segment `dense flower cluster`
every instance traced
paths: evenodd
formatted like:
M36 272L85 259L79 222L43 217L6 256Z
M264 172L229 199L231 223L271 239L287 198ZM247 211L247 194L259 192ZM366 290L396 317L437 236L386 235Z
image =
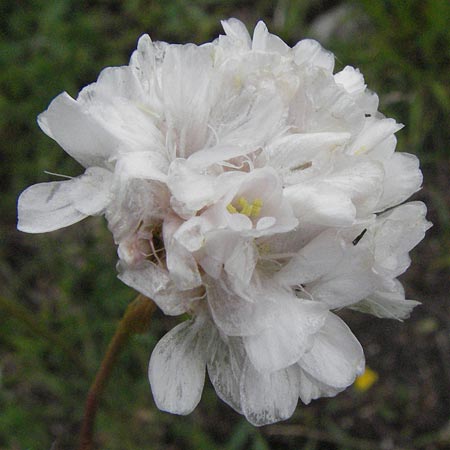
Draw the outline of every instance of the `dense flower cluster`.
M402 126L378 113L378 96L367 90L360 70L348 66L334 75L334 56L309 38L291 48L259 22L251 38L242 22L232 19L222 22L226 34L205 45L171 45L142 36L128 66L104 69L96 82L83 89L75 101L66 93L57 96L38 120L41 129L87 169L83 175L69 180L33 185L22 193L18 202L19 230L33 233L48 232L74 223L90 215L104 214L118 247L120 280L154 300L169 315L189 314L191 319L178 324L155 347L149 364L149 377L156 404L164 410L180 414L190 413L200 401L206 369L219 397L257 426L291 417L300 398L305 403L322 396L333 396L351 384L364 370L364 352L354 335L333 310L348 307L383 317L405 319L418 302L406 300L401 283L396 279L410 264L408 253L423 237L430 224L425 219L426 208L421 202L402 203L421 187L422 177L416 156L395 152L395 134Z

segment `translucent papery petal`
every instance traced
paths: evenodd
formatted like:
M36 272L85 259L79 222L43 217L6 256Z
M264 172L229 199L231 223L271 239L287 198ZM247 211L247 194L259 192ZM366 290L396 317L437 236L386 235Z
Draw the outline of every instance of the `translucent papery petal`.
M279 37L268 32L267 26L261 21L259 21L256 26L254 31L252 43L252 50L256 51L260 51L275 52L284 55L288 54L290 50L289 46Z
M112 173L105 169L97 167L92 167L87 169L83 175L75 179L73 186L69 193L72 202L76 209L87 215L97 215L102 213L111 200L111 193L110 191L113 179Z
M386 173L383 186L383 194L376 207L377 211L381 211L393 206L400 204L421 188L423 177L419 167L419 159L414 155L406 153L394 153L390 159L385 162L385 171Z
M284 189L284 196L290 203L294 213L300 223L309 223L327 226L348 226L353 224L356 216L356 209L348 195L339 190L324 183L309 184L303 183L296 185L290 186Z
M264 149L268 159L268 164L280 171L287 174L290 172L303 170L303 166L310 164L316 158L319 153L326 151L330 152L343 145L350 139L350 134L346 133L301 133L291 134L277 139Z
M326 385L336 389L344 389L348 386L353 383L356 377L364 372L365 361L363 351L361 345L344 322L338 316L328 312L328 316L323 327L315 337L313 346L300 360L298 364L305 371L313 378Z
M183 290L188 290L200 286L202 282L195 258L191 253L174 238L174 234L183 222L182 220L173 214L166 216L163 225L163 236L166 252L166 262L170 275L178 289Z
M225 261L224 268L231 280L236 280L244 286L248 286L252 277L258 258L258 253L252 241L250 240L241 239L239 243L234 248L229 258Z
M211 313L215 323L223 333L229 336L244 336L260 332L266 325L268 320L266 310L259 303L243 297L231 291L224 281L207 278L205 282L207 298Z
M420 304L420 302L412 300L406 300L405 297L404 290L400 282L395 279L395 289L391 291L379 291L375 292L362 301L353 306L351 308L364 313L368 313L380 318L387 318L399 320L401 321L408 318L414 308Z
M241 382L241 403L243 412L248 421L256 426L260 426L288 419L294 412L297 405L299 393L298 382L298 377L296 371L293 367L270 373L261 373L256 370L248 360L244 366Z
M38 122L40 127L47 135L53 139L72 157L85 167L94 166L104 167L109 165L107 161L115 155L120 145L120 141L107 129L102 125L98 119L88 114L84 106L64 92L58 96L52 101L47 110L38 116Z
M125 66L104 69L100 74L96 83L91 84L82 90L77 100L83 107L90 117L94 118L120 142L118 150L121 153L145 151L156 148L164 152L165 139L160 129L161 113L160 101L154 102L154 96L150 97L146 94L142 85L132 68Z
M375 240L375 257L378 263L383 265L383 261L389 261L392 255L400 255L408 253L411 250L424 238L426 230L433 225L425 219L426 211L426 206L421 202L410 202L399 206L390 211L379 216L377 222L374 232Z
M145 179L159 181L164 183L167 182L168 163L167 159L161 153L157 152L148 151L146 152L134 152L121 155L116 164L115 170L118 175L124 179L135 178Z
M191 210L193 214L216 198L217 194L215 187L215 177L201 173L194 169L184 159L177 159L170 165L167 183L172 194L187 210Z
M299 396L304 404L309 404L313 400L317 399L321 397L332 397L336 395L344 389L334 388L330 386L325 385L312 377L307 373L301 369L301 367L297 365L297 374L299 381Z
M256 370L262 373L273 372L287 367L297 362L304 353L310 349L315 335L324 324L326 316L326 308L318 302L312 302L298 299L293 294L291 298L285 293L281 292L277 293L273 291L270 298L258 299L260 303L266 299L265 307L270 320L265 328L258 334L244 337L244 344L249 358ZM270 305L268 301L274 302ZM263 296L264 292L259 293Z
M364 81L364 78L360 71L350 66L346 66L343 70L335 74L334 77L336 83L342 85L347 92L354 95L362 93L366 89L366 85Z
M332 74L334 67L334 54L324 49L317 41L310 39L304 39L297 43L293 49L294 58L294 62L299 66L314 65Z
M331 308L339 308L353 304L363 299L381 286L384 280L372 270L374 263L373 257L369 252L349 253L346 258L342 260L338 268L317 281L305 287L307 292L311 294L315 300L323 301Z
M205 168L213 164L230 160L237 157L245 155L254 151L255 147L254 146L234 145L217 145L194 153L188 158L189 164L192 166L200 169Z
M185 415L190 413L196 407L200 400L204 383L207 356L205 338L201 329L202 325L193 319L182 323L175 327L159 341L152 353L149 366L149 379L155 402L158 408L171 413Z
M369 117L365 119L363 128L351 145L347 147L346 151L348 154L357 155L369 152L380 144L396 132L403 128L403 124L399 124L393 119L380 119L373 117Z
M295 98L291 102L290 108L291 124L297 126L300 132L348 132L353 135L359 133L363 128L365 120L363 109L359 108L352 96L340 86L336 84L332 75L320 69L312 67L308 67L305 72Z
M73 180L68 181L43 183L31 186L24 191L20 196L18 202L18 221L17 228L21 231L32 233L39 233L53 231L74 224L88 216L78 210L74 206L70 196L70 192L73 187Z
M208 134L208 117L218 91L216 84L219 72L213 72L214 46L210 45L196 46L192 44L185 45L171 45L167 47L161 69L161 83L164 102L164 110L167 127L173 138L173 149L179 157L186 157L203 147Z
M147 261L137 267L131 267L124 265L119 265L119 271L118 278L127 285L153 300L164 313L168 315L179 315L187 312L192 302L201 296L201 291L196 289L185 291L179 291L175 286L169 275L168 271L152 263Z
M335 268L343 258L346 250L345 244L339 234L336 230L331 229L323 232L309 242L296 254L290 260L276 275L276 279L282 284L293 286L312 282Z
M218 396L226 403L238 412L242 414L240 395L240 382L244 365L245 355L243 351L242 344L240 344L233 338L229 338L227 342L218 337L215 351L208 361L207 366L209 376L211 381Z
M367 215L373 211L381 196L383 191L383 182L385 178L385 173L382 164L376 161L365 160L356 162L352 162L345 159L340 164L333 173L323 179L323 182L333 188L337 188L341 192L347 195L355 206L359 217Z
M250 49L251 43L251 38L244 23L234 18L229 19L221 21L222 26L227 36L231 38L242 45L245 49Z
M73 224L90 215L100 214L110 202L109 191L112 174L108 171L100 168L90 168L81 176L67 181L42 183L31 186L20 195L18 202L18 229L25 232L32 233L50 232Z

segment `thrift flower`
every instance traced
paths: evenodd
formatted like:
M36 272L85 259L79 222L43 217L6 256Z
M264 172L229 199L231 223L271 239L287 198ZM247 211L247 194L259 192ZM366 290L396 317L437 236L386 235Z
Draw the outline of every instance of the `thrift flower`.
M425 219L426 207L420 202L403 203L421 187L422 177L416 156L395 152L396 134L403 126L377 112L378 96L367 90L362 74L352 66L334 74L334 56L312 40L303 40L291 48L259 22L251 37L242 22L232 19L222 22L225 33L206 45L172 45L142 36L128 66L104 69L96 82L84 88L75 100L66 93L60 94L38 118L39 127L85 168L85 173L69 180L37 184L22 192L18 204L18 229L34 234L63 228L92 215L104 215L118 247L118 277L125 283L154 300L166 315L190 314L191 319L178 324L156 345L149 364L149 378L157 407L176 414L189 414L200 401L206 370L219 397L257 426L290 418L300 398L304 404L323 396L333 396L353 383L364 371L364 354L356 338L333 310L348 307L381 317L405 319L418 302L406 299L398 277L410 264L408 252L421 241L430 225Z

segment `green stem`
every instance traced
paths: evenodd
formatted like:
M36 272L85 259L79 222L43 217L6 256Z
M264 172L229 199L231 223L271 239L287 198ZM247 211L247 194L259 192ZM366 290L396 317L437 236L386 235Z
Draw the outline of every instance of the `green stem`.
M93 450L93 435L95 418L101 394L105 388L118 356L132 334L142 334L148 330L150 323L151 317L156 308L155 302L139 294L134 301L129 305L111 341L98 371L89 391L85 406L85 412L80 434L80 445L79 450Z

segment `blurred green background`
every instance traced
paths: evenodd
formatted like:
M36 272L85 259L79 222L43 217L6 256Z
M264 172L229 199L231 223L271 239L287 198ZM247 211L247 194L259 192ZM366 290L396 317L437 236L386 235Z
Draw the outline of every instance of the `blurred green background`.
M371 388L360 392L353 387L333 399L323 399L306 406L300 404L291 421L255 429L218 399L208 381L201 403L189 417L178 417L159 412L154 405L147 381L147 361L156 342L178 320L156 313L150 334L133 338L117 365L104 396L96 424L98 448L111 450L138 449L196 450L339 449L450 449L450 269L449 163L450 3L446 0L372 0L350 1L301 0L255 1L169 0L147 1L3 0L0 5L0 143L1 149L0 292L0 449L27 450L75 448L87 390L121 315L134 293L116 279L114 244L102 218L92 218L67 229L45 235L28 235L16 232L16 197L27 185L52 179L43 170L77 176L82 169L37 128L36 117L64 89L74 96L85 85L94 81L102 67L126 64L139 36L146 31L156 40L203 43L220 33L219 19L234 16L244 21L251 30L259 18L291 45L305 37L316 38L337 55L337 70L348 64L361 68L369 87L380 95L380 111L407 125L399 134L399 150L419 155L425 177L424 188L414 197L427 203L434 226L412 255L413 265L403 279L408 297L424 301L404 324L349 312L342 314L365 348L367 363L380 377Z

